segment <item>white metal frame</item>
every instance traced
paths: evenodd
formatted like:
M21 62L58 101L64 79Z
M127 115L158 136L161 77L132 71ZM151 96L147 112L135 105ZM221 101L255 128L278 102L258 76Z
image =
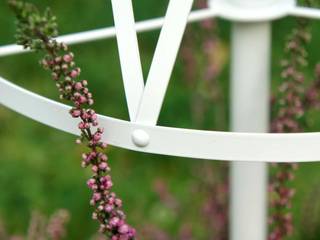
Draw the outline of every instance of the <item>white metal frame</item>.
M99 115L100 123L108 130L103 137L109 144L120 147L137 151L202 159L215 159L233 161L231 169L231 239L236 240L261 240L266 238L266 198L267 168L265 162L303 162L320 160L320 153L318 145L320 141L320 133L274 134L267 134L268 128L269 99L270 21L287 16L308 17L320 20L320 10L296 6L295 0L209 0L209 8L190 12L193 0L170 0L167 12L165 17L135 22L131 0L111 0L114 15L115 27L111 27L63 36L57 40L73 44L108 38L117 37L122 74L129 113L130 121L126 121ZM233 22L232 35L231 120L232 132L205 131L157 126L158 117L187 22L198 21L215 17L221 17ZM0 77L0 103L19 113L49 126L74 134L79 134L75 120L69 117L68 111L70 107L23 89ZM143 79L137 36L137 32L149 31L162 28L146 84ZM0 57L27 52L17 45L0 46Z

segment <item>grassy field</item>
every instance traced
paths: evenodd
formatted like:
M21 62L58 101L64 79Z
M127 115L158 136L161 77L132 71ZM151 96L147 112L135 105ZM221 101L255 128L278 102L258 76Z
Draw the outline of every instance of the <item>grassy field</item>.
M85 186L85 182L91 172L81 169L79 156L82 150L75 146L73 136L42 125L0 106L0 216L6 223L8 230L13 233L20 233L26 231L31 211L37 209L48 215L60 208L67 208L73 216L68 226L68 239L89 239L96 230L96 223L90 220L91 210L88 204L89 192ZM200 208L205 195L197 194L210 179L203 179L203 169L211 171L215 181L220 182L226 177L220 172L227 162L196 160L138 153L111 147L108 151L112 166L116 192L123 198L129 221L141 232L148 226L154 226L176 237L182 226L190 225L195 239L208 239L209 231L202 221ZM126 120L128 116L120 71L118 53L115 39L109 39L71 47L83 72L83 77L89 79L90 85L96 99L96 108L100 113ZM294 183L297 193L294 199L293 208L296 230L293 239L320 239L319 231L320 221L319 187L320 177L320 164L316 163L300 165ZM61 34L81 31L109 26L113 25L110 1L95 1L75 0L63 1L33 0L40 6L51 6L58 19ZM58 100L56 90L45 71L38 66L39 54L24 54L0 59L0 75L23 87L50 98ZM200 127L193 121L190 96L193 90L186 83L184 79L185 66L179 58L169 87L158 124L190 128ZM201 128L205 129L228 130L228 98L229 62L229 53L227 59L219 78L222 91L220 103L213 103ZM273 23L272 78L272 90L276 90L279 82L280 63L285 36L294 24L294 19L287 18ZM140 20L163 15L168 1L141 0L134 2L136 20ZM0 1L0 45L13 43L15 29L13 16L4 1ZM159 32L140 33L139 38L144 74L147 75ZM312 80L314 66L319 60L320 22L312 22L313 38L308 48L310 65L306 69L306 75ZM230 23L218 19L219 36L225 47L225 52L229 52ZM160 182L166 185L170 195L179 207L174 209L161 200L156 185ZM312 115L312 124L307 131L320 131L320 114L315 111ZM213 120L217 114L224 114L224 122L217 123ZM222 112L221 108L218 104L225 106Z

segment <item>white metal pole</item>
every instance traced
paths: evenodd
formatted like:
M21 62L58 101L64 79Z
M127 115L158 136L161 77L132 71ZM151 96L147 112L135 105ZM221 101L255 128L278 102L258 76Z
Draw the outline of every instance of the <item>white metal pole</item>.
M269 22L260 22L258 23L233 23L232 30L232 49L231 80L231 127L232 131L241 132L267 132L269 123L269 72L271 27ZM266 163L242 162L234 162L231 164L230 179L231 192L230 207L230 230L231 240L266 240L267 228L267 167ZM248 3L260 1L246 0L241 1ZM239 3L241 0L232 0Z

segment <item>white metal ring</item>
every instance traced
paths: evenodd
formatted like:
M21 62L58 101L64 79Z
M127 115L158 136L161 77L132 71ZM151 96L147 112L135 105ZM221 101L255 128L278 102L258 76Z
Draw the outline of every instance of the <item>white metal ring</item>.
M99 120L102 126L107 130L103 139L112 145L123 148L137 151L167 155L204 159L232 160L236 161L301 162L316 161L320 160L320 133L273 134L253 133L241 133L210 131L195 130L155 126L147 126L113 118L99 115ZM71 118L68 112L70 107L33 93L15 85L0 77L0 103L23 115L47 125L73 134L79 134L77 127L77 120ZM135 145L131 138L131 133L137 129L141 129L148 133L150 137L150 143L146 147L142 148Z

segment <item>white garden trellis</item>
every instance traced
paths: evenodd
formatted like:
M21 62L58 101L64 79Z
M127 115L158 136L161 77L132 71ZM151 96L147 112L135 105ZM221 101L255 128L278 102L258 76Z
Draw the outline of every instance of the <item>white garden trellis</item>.
M231 240L266 240L266 219L267 171L266 162L303 162L320 160L320 133L274 134L267 134L269 122L269 85L271 34L271 21L287 16L307 17L320 19L320 10L298 7L294 0L210 0L209 8L190 12L194 0L170 0L167 12L165 17L135 23L131 0L112 0L115 27L111 27L59 37L57 40L72 44L113 37L117 37L122 73L129 113L130 122L100 115L99 120L106 131L103 139L112 145L137 151L202 159L215 159L233 161L231 169ZM187 22L198 21L219 16L233 22L232 33L231 96L231 132L204 131L157 126L158 117ZM19 87L0 77L0 103L26 116L49 126L74 134L79 134L76 120L70 118L68 111L70 107L38 95ZM143 79L137 37L137 32L147 31L162 28L146 84ZM26 52L19 45L0 46L0 57Z

